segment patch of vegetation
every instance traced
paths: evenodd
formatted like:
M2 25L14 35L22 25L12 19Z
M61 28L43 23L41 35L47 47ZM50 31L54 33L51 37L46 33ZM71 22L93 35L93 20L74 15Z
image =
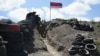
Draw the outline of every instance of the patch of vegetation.
M72 18L70 19L68 20L70 21L78 21L77 18Z
M100 40L99 39L94 41L96 42L95 43L97 47L97 51L99 55L100 53Z
M97 27L100 27L100 22L98 22L97 25Z
M99 40L95 40L96 45L100 45L100 40L98 39Z
M60 18L56 18L56 20L61 21L65 21L65 19Z
M95 27L100 27L100 21L98 22L97 22L94 24L93 25L97 26Z
M100 25L97 25L97 27L100 27Z
M93 20L91 20L92 25L93 24L95 24L97 23Z

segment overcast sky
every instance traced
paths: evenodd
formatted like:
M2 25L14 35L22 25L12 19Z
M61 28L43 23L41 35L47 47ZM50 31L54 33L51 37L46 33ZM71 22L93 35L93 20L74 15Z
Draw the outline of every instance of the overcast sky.
M39 16L40 16L42 20L50 20L50 0L4 0L0 0L0 18L3 18L10 19L17 22L21 20L25 19L26 14L29 12L36 11ZM66 19L75 17L79 19L80 20L84 20L88 21L92 20L99 21L100 19L100 0L51 0L53 2L60 2L64 5L62 6L64 7L56 9L52 8L51 9L51 19L58 18L62 18Z

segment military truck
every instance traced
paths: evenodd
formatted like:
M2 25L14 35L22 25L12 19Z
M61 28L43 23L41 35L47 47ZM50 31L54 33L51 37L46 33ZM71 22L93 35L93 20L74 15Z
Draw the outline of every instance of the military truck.
M0 56L27 56L29 55L25 52L24 47L24 46L23 43L24 45L23 40L23 34L24 33L20 32L20 25L16 24L0 23Z

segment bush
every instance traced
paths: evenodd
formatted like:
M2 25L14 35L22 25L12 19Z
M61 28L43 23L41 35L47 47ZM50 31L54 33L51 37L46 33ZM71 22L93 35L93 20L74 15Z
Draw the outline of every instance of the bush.
M100 40L95 40L95 44L98 45L100 45Z
M93 20L91 20L91 23L93 24L97 23Z
M100 24L98 24L97 27L100 27Z
M96 42L95 43L97 47L97 53L100 54L100 40L99 39L94 41Z
M100 27L100 20L97 24L97 27Z
M70 21L78 21L77 18L72 18L70 19L68 20Z

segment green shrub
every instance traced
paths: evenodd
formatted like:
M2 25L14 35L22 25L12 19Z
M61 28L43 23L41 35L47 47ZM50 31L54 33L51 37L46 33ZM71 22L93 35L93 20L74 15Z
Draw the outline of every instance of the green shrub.
M72 18L70 19L68 20L70 21L78 21L77 18Z
M95 44L98 45L100 45L100 40L95 40Z
M100 20L97 24L97 27L100 27Z
M97 24L97 27L100 27L100 24Z
M96 42L95 43L97 47L97 53L100 54L100 40L99 39L94 41Z

